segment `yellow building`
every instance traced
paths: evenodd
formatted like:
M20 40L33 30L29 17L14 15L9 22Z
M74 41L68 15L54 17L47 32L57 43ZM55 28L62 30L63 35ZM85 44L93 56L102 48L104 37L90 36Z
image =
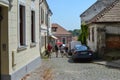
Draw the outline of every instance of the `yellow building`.
M2 80L19 80L28 73L39 66L41 62L40 61L40 50L39 46L40 42L39 43L40 35L40 29L39 24L40 26L39 19L39 0L0 0L0 58L0 65L1 69L0 74Z

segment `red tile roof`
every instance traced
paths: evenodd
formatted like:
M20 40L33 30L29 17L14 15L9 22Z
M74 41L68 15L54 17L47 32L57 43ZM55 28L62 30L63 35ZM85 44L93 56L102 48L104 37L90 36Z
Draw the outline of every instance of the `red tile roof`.
M63 35L73 35L61 26L59 24L53 23L52 26L52 28L55 27L57 28L56 32L52 34Z

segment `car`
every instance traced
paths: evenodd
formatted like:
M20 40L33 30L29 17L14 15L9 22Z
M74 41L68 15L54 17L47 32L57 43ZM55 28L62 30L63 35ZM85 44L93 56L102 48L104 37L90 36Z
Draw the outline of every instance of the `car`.
M72 54L74 50L75 45L81 45L81 42L79 41L71 41L69 44L68 55L71 56L72 56Z
M72 59L74 62L77 61L83 60L87 60L91 61L93 58L93 51L90 50L87 46L83 45L75 45L74 50L72 57Z

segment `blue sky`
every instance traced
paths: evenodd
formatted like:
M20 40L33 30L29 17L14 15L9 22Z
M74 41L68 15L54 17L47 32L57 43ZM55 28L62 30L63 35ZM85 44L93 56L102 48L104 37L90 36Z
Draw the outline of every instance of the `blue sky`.
M80 14L81 14L87 9L94 3L98 0L47 0L48 4L50 8L53 13L53 14L51 18L51 22L53 23L57 23L63 27L68 30L80 29L80 23L81 25L80 20L80 16L79 18Z

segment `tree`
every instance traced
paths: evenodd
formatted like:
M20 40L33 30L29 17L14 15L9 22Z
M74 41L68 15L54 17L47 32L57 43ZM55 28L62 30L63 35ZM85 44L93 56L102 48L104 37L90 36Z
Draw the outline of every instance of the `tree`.
M81 26L81 33L78 38L78 41L81 41L82 44L87 45L87 41L88 33L88 26L84 23L82 23Z
M72 30L69 30L70 33L72 33L72 36L79 36L80 34L80 29L76 29Z

